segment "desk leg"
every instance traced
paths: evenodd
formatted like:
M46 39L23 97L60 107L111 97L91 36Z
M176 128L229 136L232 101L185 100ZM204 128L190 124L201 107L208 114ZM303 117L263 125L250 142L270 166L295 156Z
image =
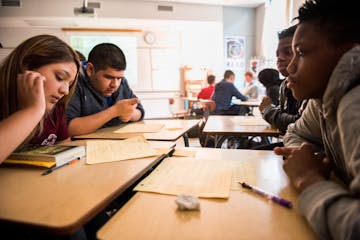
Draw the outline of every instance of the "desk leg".
M271 144L272 143L271 139L272 138L267 136L263 136L261 137L262 141L262 144Z
M214 138L214 147L216 148L221 148L219 147L218 147L218 143L220 136L219 135L215 135Z
M189 147L189 140L188 135L186 132L183 136L184 142L185 147Z
M250 116L254 116L253 109L253 107L249 107L249 111L248 115Z
M208 140L209 136L207 133L205 136L204 145L205 148L207 145Z

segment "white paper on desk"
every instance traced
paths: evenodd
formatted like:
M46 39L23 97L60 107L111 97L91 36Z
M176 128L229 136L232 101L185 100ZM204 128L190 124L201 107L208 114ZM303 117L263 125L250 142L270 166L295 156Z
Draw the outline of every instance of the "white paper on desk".
M193 150L183 149L176 149L174 153L173 154L174 157L195 157L197 152Z
M131 138L124 140L97 140L87 141L86 152L87 150L86 161L87 164L92 164L110 162L122 160L126 160L147 157L159 155L159 152L152 148L143 136L139 136Z
M231 120L234 124L246 126L267 126L270 124L260 117L246 116L244 117L239 117L231 118Z
M223 164L223 161L217 160L186 158L167 158L147 177L136 186L134 190L136 191L153 192L165 194L176 195L184 193L206 198L229 198L232 173L231 167L227 164Z
M223 161L226 163L224 164L229 164L232 170L232 175L231 190L237 190L242 191L243 189L239 183L240 182L245 182L252 185L257 185L257 183L256 164L252 161L231 160Z
M163 128L165 124L155 123L144 123L146 124L140 123L131 123L120 127L120 128L114 131L114 133L151 133L158 132Z

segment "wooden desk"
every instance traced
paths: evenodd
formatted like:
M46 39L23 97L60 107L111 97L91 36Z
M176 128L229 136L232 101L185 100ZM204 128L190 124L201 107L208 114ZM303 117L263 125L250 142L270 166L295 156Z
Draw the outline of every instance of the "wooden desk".
M254 107L259 107L261 102L256 100L252 101L251 100L249 101L242 101L239 99L233 99L232 102L233 104L246 107L249 107L250 111L247 114L251 116L255 115L254 114Z
M239 190L231 191L230 198L226 200L200 198L200 211L178 211L175 202L176 196L137 192L97 233L98 238L102 240L133 239L156 239L160 240L165 239L179 240L188 239L200 240L263 239L278 239L307 240L316 239L315 235L297 209L296 202L298 196L294 189L290 186L281 166L282 160L271 151L239 150L225 149L193 148L198 151L196 158L217 159L221 161L235 160L248 162L254 164L254 170L248 173L255 179L258 187L278 195L293 202L295 209L288 209L284 207L267 201L252 192Z
M139 179L157 163L161 160L157 157L151 157L147 158L91 165L85 165L85 159L81 159L78 163L59 169L48 175L42 176L43 168L18 167L1 165L0 170L0 222L17 224L36 229L55 235L64 235L71 234L75 232L100 212L110 203ZM169 142L167 146L173 146L174 143ZM159 147L165 147L163 143Z
M215 147L220 147L220 142L224 135L238 136L250 136L273 137L277 137L281 135L280 131L271 127L272 126L263 120L262 120L260 116L214 116L209 116L204 128L203 132L208 135L213 135L215 138ZM248 122L252 119L257 122L261 119L264 123L264 125L243 125L236 123L242 120L246 120Z
M175 119L170 120L145 120L141 123L161 123L165 124L164 128L158 132L154 133L114 133L115 130L119 128L118 126L100 129L93 133L82 135L72 137L74 140L85 139L125 139L139 135L143 135L147 140L164 141L175 141L184 136L185 146L189 146L188 141L187 132L199 123L200 119L189 120ZM137 124L135 123L129 123L132 124Z
M258 107L260 106L260 102L258 101L242 101L239 99L233 99L232 102L233 104L242 106L253 107Z

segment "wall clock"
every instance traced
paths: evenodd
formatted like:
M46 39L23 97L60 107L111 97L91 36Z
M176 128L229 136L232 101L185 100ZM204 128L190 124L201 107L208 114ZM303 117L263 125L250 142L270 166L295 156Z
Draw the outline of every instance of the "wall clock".
M155 43L156 38L154 33L150 32L146 32L148 33L145 33L144 37L144 41L148 44L150 44L150 45Z

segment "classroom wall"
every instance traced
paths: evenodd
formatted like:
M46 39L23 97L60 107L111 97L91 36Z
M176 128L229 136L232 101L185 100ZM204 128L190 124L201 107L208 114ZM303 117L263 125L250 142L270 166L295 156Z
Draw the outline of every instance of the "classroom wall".
M298 16L298 9L302 6L305 1L306 0L291 0L292 2L293 3L289 6L293 8L290 10L292 14L290 17L290 21L293 18Z
M7 54L10 49L15 47L24 40L32 36L40 34L53 34L68 42L70 33L62 31L61 27L126 28L143 30L142 34L137 34L139 52L143 53L152 49L159 50L169 48L176 49L179 53L179 61L181 66L186 65L198 67L208 67L217 77L217 81L221 80L224 70L224 35L238 35L246 37L246 59L254 53L254 46L253 42L255 38L254 28L255 20L255 9L225 7L214 5L184 4L177 3L165 4L173 6L174 12L157 12L157 3L132 1L115 1L109 0L101 1L101 9L96 9L96 18L74 17L73 8L82 6L82 0L66 0L58 1L36 0L22 1L22 8L8 8L0 7L0 41L6 49L0 50L0 56ZM162 109L168 109L168 97L178 98L182 93L181 82L178 81L178 89L169 91L155 91L151 92L140 90L135 92L142 99L145 106L157 106ZM142 77L150 78L154 71L151 65L151 59L140 59ZM143 41L143 33L150 31L155 33L157 40L155 44L150 46ZM148 117L164 117L163 110L148 114ZM150 54L143 54L144 57ZM169 112L164 115L169 116ZM178 107L182 108L181 103Z
M250 57L255 55L256 25L256 12L255 8L228 7L224 7L223 10L224 39L226 35L227 36L241 36L245 37L245 48L246 52L245 61L246 64L244 69L238 70L235 69L236 79L235 85L241 90L244 86L244 73L249 67L249 63Z
M171 20L183 20L206 21L221 21L222 19L221 6L217 5L192 4L176 3L157 3L148 1L114 0L93 0L93 2L101 2L101 8L96 10L97 18L111 18L148 19ZM45 17L49 16L54 17L74 17L73 8L82 6L84 0L63 0L59 1L39 0L21 0L22 7L18 8L0 7L0 16L5 17L21 16L34 17ZM173 6L173 12L157 11L157 5Z

